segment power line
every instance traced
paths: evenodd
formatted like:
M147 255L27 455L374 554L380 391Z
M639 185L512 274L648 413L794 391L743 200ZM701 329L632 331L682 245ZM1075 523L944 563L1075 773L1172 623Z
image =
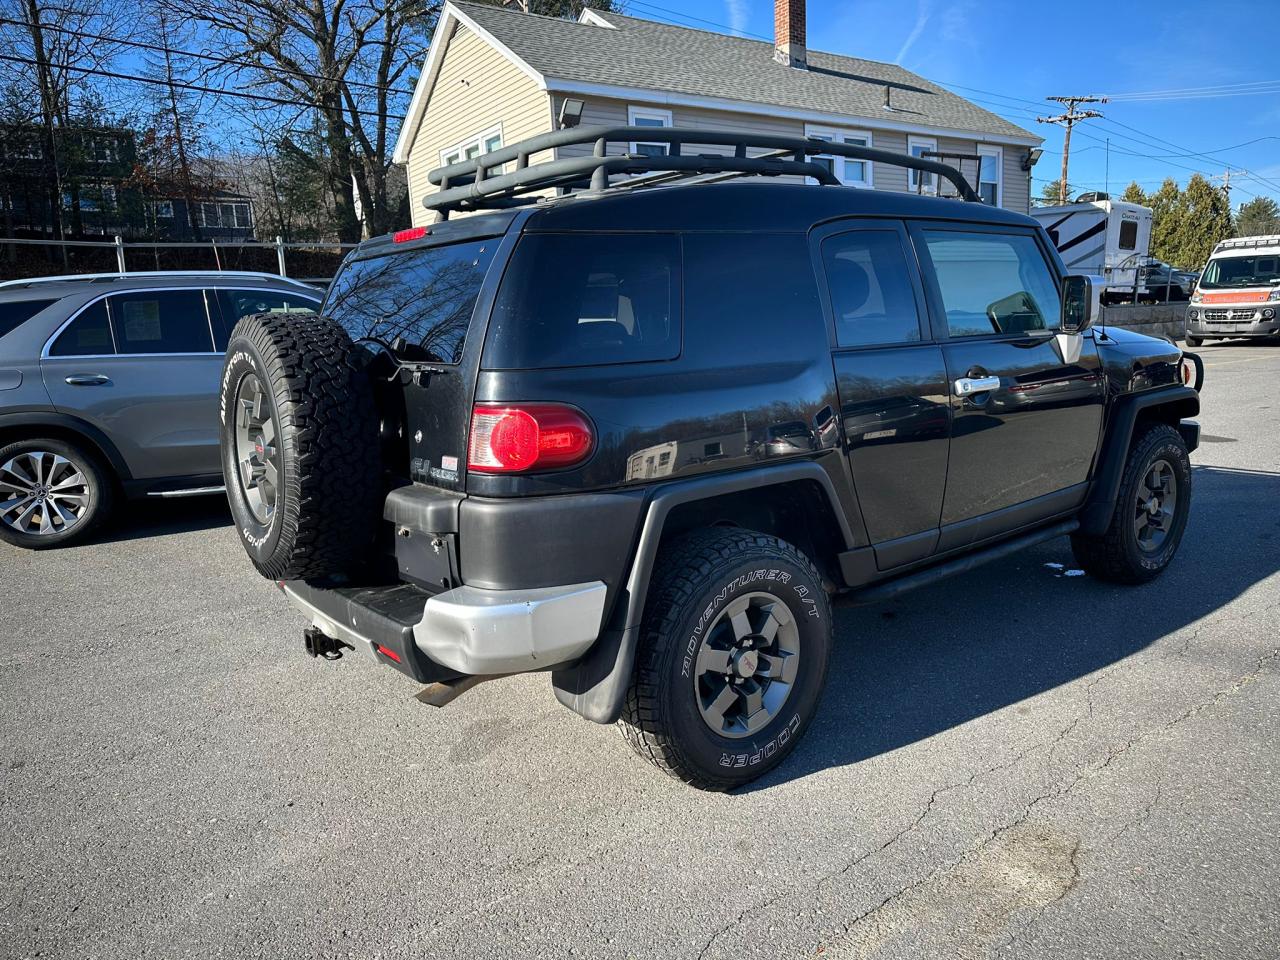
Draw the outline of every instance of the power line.
M64 65L59 68L101 77L162 86L172 86L177 88L223 96L254 100L282 106L295 107L301 105L295 100L289 100L264 94L257 94L237 91L233 91L179 81L171 81L93 68ZM32 66L36 66L37 62L33 59L5 54L0 54L0 60ZM379 114L375 112L356 110L355 114L377 118ZM386 114L388 120L405 120L404 115Z
M88 39L162 53L169 55L209 61L225 65L244 67L245 63L239 59L222 57L209 53L182 50L135 40L107 36L41 23L41 30L60 33L82 39ZM411 95L413 91L404 89L361 81L348 80L344 83L349 85L403 95ZM280 66L272 69L278 72L306 79L325 80L330 79L321 75L308 73ZM6 24L26 27L27 23L9 18L0 17L0 24Z

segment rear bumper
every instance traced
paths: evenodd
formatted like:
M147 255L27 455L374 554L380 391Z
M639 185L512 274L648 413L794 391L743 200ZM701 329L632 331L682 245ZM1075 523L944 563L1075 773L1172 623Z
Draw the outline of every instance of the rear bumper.
M607 587L600 581L573 585L513 590L495 590L463 586L427 597L418 590L405 597L406 585L358 590L328 590L294 582L283 584L284 592L321 632L359 649L365 647L376 657L427 683L446 674L482 675L538 671L569 662L586 653L601 632Z

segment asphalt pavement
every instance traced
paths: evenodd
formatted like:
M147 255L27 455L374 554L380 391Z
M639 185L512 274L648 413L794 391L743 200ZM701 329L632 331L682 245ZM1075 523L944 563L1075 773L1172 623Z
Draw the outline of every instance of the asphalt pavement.
M221 501L141 503L97 543L35 555L0 544L0 818L0 957L646 957L1275 957L1280 955L1280 509L1280 346L1205 345L1204 442L1194 456L1194 508L1179 556L1160 581L1136 589L1105 585L1077 572L1064 539L875 607L838 610L833 667L819 717L791 759L765 780L732 795L695 793L632 756L615 730L586 723L558 705L544 676L485 683L442 711L417 704L412 683L360 656L328 664L304 656L299 615L247 563Z

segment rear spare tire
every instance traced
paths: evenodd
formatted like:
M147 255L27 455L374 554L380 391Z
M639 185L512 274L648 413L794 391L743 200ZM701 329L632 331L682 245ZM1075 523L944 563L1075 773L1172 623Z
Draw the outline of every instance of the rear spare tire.
M263 575L274 580L310 579L347 572L360 564L379 522L382 483L377 420L371 383L346 331L331 319L303 312L257 314L244 317L236 325L228 345L220 396L222 465L228 497L239 536L251 560Z

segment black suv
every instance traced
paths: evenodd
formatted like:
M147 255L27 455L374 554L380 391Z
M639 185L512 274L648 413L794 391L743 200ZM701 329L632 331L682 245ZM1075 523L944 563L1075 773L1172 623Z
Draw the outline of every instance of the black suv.
M1069 535L1078 562L1094 576L1132 584L1155 578L1173 559L1187 520L1192 482L1188 454L1198 443L1198 366L1167 341L1092 326L1098 290L1087 277L1067 277L1052 244L1032 219L981 204L956 170L936 162L826 141L619 128L552 133L431 174L442 189L424 200L439 222L366 242L346 259L318 315L246 317L233 333L222 382L223 462L236 522L250 557L310 617L307 650L333 658L351 646L427 685L418 698L440 706L485 678L546 670L560 702L598 724L617 721L637 753L696 787L725 790L758 776L784 759L814 717L832 645L832 597L870 603L1050 538ZM834 152L942 176L969 202L839 187L822 158ZM593 145L584 155L530 166L529 154L571 142ZM669 147L661 156L613 155L610 144L662 138ZM681 152L689 142L722 147L715 157ZM818 182L761 182L761 174Z

